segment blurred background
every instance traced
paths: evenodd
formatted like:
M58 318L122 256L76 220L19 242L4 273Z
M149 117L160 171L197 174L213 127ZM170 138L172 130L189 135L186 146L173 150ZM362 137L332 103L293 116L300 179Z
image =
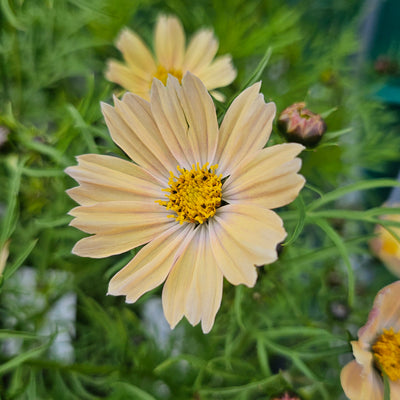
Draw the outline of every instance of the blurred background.
M367 213L387 200L399 169L400 40L400 4L394 0L321 0L230 0L162 1L150 0L0 0L0 399L239 399L272 399L287 390L304 399L344 399L339 379L341 366L351 358L348 341L365 322L377 290L396 279L371 253L368 246L380 213ZM106 296L109 278L132 258L136 251L103 259L80 258L71 254L72 247L84 234L69 226L68 211L76 205L64 192L77 184L63 172L66 167L76 164L75 156L87 153L111 154L126 157L109 136L100 109L100 101L111 103L113 94L121 95L124 90L103 78L107 59L122 57L113 44L120 30L127 25L151 46L154 24L160 13L177 15L181 20L188 38L201 27L211 27L219 40L219 54L231 53L238 75L234 83L221 91L231 100L256 73L266 100L276 102L278 113L295 102L305 101L308 108L324 117L328 129L318 146L301 154L307 186L294 204L279 211L289 235L276 263L260 268L256 288L234 287L225 282L223 301L213 329L207 336L183 320L173 332L163 319L159 287L128 306L122 298ZM270 144L286 141L274 126ZM225 104L217 104L217 112L224 113Z

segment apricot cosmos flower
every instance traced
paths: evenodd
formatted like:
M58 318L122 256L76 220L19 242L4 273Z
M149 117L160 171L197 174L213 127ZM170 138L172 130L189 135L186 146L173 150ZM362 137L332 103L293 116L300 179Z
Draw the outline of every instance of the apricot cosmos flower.
M391 233L392 232L399 236L400 236L400 227L391 226L389 231L381 225L378 225L375 229L376 236L370 241L370 246L373 252L394 275L400 278L400 243L395 236ZM388 220L396 222L400 222L400 214L389 214L382 217L382 219ZM389 207L400 207L400 203L394 203Z
M122 54L126 64L113 60L109 60L106 72L107 79L148 100L150 95L151 85L154 77L166 84L167 78L169 74L174 76L181 82L183 75L188 71L200 78L206 87L216 99L223 100L224 96L213 89L229 85L236 78L236 71L233 67L230 54L214 58L218 49L218 42L211 29L201 29L194 35L185 49L185 35L182 25L176 17L161 15L157 21L154 36L154 47L155 55L154 57L139 36L127 28L122 31L117 40L116 45Z
M400 281L396 281L379 291L376 297L367 322L358 332L358 341L351 342L355 359L346 365L341 371L341 383L347 397L351 400L384 400L384 392L383 373L388 377L390 388L390 400L400 400Z
M150 103L131 93L126 93L122 100L114 99L115 107L102 103L102 110L113 140L135 163L110 156L91 154L78 157L79 166L67 168L66 172L78 182L79 186L68 191L69 195L81 205L71 210L70 214L76 218L70 224L92 235L79 241L72 252L81 256L99 258L121 253L141 245L146 244L126 266L113 277L109 284L108 294L125 296L128 303L135 302L140 296L164 282L162 300L165 316L172 328L185 316L193 326L201 321L204 333L210 331L221 302L223 277L235 285L244 284L252 288L257 278L256 267L277 260L276 246L287 236L281 220L271 209L285 205L294 199L304 184L304 178L298 174L302 161L295 157L304 147L298 144L284 144L263 148L269 137L276 108L274 103L265 103L258 83L243 91L230 106L219 129L213 101L202 81L188 72L180 83L175 77L170 76L165 87L160 80L154 80Z

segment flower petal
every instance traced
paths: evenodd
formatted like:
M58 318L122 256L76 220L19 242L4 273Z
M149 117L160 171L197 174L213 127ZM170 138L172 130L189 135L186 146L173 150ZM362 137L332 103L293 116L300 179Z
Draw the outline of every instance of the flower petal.
M192 38L189 43L184 59L183 66L183 71L189 71L196 75L197 75L197 72L208 66L212 61L218 49L218 42L216 39L212 30L202 29L197 32Z
M204 85L199 79L189 72L187 72L182 81L182 89L180 92L180 98L182 106L189 128L188 136L195 156L193 163L199 162L202 167L206 162L213 163L217 145L218 135L218 125L215 107L212 99Z
M154 202L128 201L109 201L87 206L81 206L73 209L68 213L76 218L71 221L70 225L90 234L107 234L120 233L128 231L140 231L144 236L146 231L154 229L157 233L157 226L161 231L165 225L172 221L167 217L172 213L164 207Z
M69 167L64 171L78 182L80 186L67 191L70 197L82 205L90 205L100 202L121 200L144 201L149 203L153 203L158 199L163 199L164 195L162 191L163 186L150 174L137 165L119 158L110 156L91 154L77 156L78 166Z
M181 89L179 82L175 77L169 76L166 87L160 81L155 79L152 86L151 97L151 107L152 113L165 142L174 156L178 161L180 166L189 170L195 159L194 153L188 138L188 126L182 106L178 97L178 93Z
M370 312L367 323L361 328L358 333L359 339L365 343L371 344L375 340L378 335L382 333L384 328L388 329L392 327L395 331L400 331L400 281L396 281L380 290L375 298L372 310Z
M209 65L204 67L196 72L196 74L202 81L208 90L229 85L236 77L237 73L234 67L233 68L232 60L230 55L225 55L217 58Z
M217 223L214 219L209 219L209 228L210 232L209 236L210 242L209 246L212 250L218 266L227 280L234 285L244 284L249 287L253 287L257 278L257 272L255 266L249 261L247 252L238 247L234 239L229 236L221 224Z
M130 262L113 277L109 283L108 294L115 295L125 295L127 303L132 303L145 293L161 284L163 282L176 261L185 250L187 245L193 237L194 229L194 224L187 224L181 225L174 223L170 228L162 233L140 250L131 262Z
M185 35L181 23L176 17L162 15L158 18L155 30L154 46L157 59L159 64L163 66L167 70L181 70L184 57L185 47Z
M151 83L151 78L145 79L137 74L136 72L129 67L119 62L114 60L107 61L107 66L105 74L106 80L116 83L126 89L135 93L145 99L149 99L149 90Z
M157 67L153 57L149 50L142 40L138 35L127 28L124 28L117 39L116 46L121 52L129 67L135 74L148 82L151 82L151 77L155 74Z
M221 125L216 157L219 165L218 173L221 173L226 176L232 173L235 168L245 157L250 156L263 147L267 141L271 132L273 119L275 115L276 108L274 103L265 103L262 93L259 95L260 83L256 83L241 93L234 101L229 108Z
M188 246L185 252L170 272L163 289L163 302L164 312L167 320L173 328L185 314L191 324L195 325L202 319L202 328L204 333L208 333L211 329L222 298L222 275L217 266L209 245L208 236L208 227L205 225L201 225L196 230L194 237Z
M390 389L390 396L391 400L400 400L400 381L389 381Z
M254 273L252 269L255 266L271 263L277 259L276 247L286 236L282 221L275 212L260 207L236 204L221 207L209 222L212 227L212 233L209 237L218 239L215 245L211 245L219 266L224 275L229 280L236 283L244 283L251 287L254 283ZM225 254L229 256L235 264L234 269L230 270L232 263L226 265L223 261L225 257L218 254L222 248Z
M347 397L351 400L383 400L383 385L382 380L376 372L372 370L370 374L365 374L363 367L353 360L342 369L340 378L342 387Z
M149 103L138 96L128 92L121 101L114 97L115 109L107 104L102 103L102 110L111 135L115 143L124 150L131 159L136 162L155 176L160 178L162 182L167 183L170 175L169 171L176 167L177 162L170 152L164 142L152 115Z
M298 144L292 144L276 145L263 149L256 155L248 158L241 163L230 176L225 183L223 189L223 199L231 204L242 203L258 205L270 209L283 206L294 200L304 185L305 180L302 176L297 174L301 166L301 160L295 157L304 147Z

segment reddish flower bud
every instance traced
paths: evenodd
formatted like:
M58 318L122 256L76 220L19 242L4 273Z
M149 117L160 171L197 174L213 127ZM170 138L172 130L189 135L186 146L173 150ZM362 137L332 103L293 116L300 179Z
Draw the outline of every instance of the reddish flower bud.
M291 395L287 392L285 392L282 396L278 397L274 397L272 400L300 400L300 398L294 395Z
M317 145L327 128L325 122L320 115L314 113L307 109L304 102L299 102L292 105L283 110L278 119L278 128L288 141L300 143L308 147L313 147Z

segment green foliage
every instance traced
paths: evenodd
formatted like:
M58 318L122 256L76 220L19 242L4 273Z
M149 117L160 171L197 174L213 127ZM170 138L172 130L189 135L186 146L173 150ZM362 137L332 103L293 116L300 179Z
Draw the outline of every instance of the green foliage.
M399 208L381 207L390 188L400 185L395 179L400 143L397 115L372 99L372 85L356 76L361 71L353 56L361 49L357 32L362 1L321 2L313 0L303 2L198 0L189 6L184 0L96 0L46 0L42 1L0 0L0 126L10 132L5 143L0 145L0 252L9 241L10 253L0 281L0 398L5 400L46 399L268 399L290 389L305 399L339 399L342 394L339 377L343 361L339 356L350 351L347 332L363 325L377 290L395 279L372 257L368 246L375 224L399 228L399 223L379 219L383 215L400 212ZM217 104L220 119L237 93L261 78L264 97L277 103L278 112L295 102L306 101L311 110L323 114L329 129L316 149L304 151L302 172L308 183L295 203L279 211L288 234L276 263L261 268L255 288L224 286L224 297L212 331L206 336L183 320L174 331L161 334L148 322L146 305L160 298L159 287L132 305L105 295L110 277L131 259L136 252L101 260L90 260L71 255L72 246L84 235L67 225L71 219L66 213L76 205L64 192L76 184L64 172L65 167L76 164L75 156L87 153L124 155L109 137L100 109L99 101L110 102L113 91L121 92L103 77L107 59L119 56L112 44L121 28L127 24L151 44L153 26L159 12L179 15L189 36L202 26L213 27L220 42L220 54L231 53L239 76L231 86L222 90L229 100ZM71 294L77 303L72 326L49 322L57 304ZM65 359L54 353L54 346L61 331L71 340L72 357ZM28 286L21 284L25 271L34 271ZM274 127L271 144L284 142ZM336 306L346 311L344 315L338 314Z

